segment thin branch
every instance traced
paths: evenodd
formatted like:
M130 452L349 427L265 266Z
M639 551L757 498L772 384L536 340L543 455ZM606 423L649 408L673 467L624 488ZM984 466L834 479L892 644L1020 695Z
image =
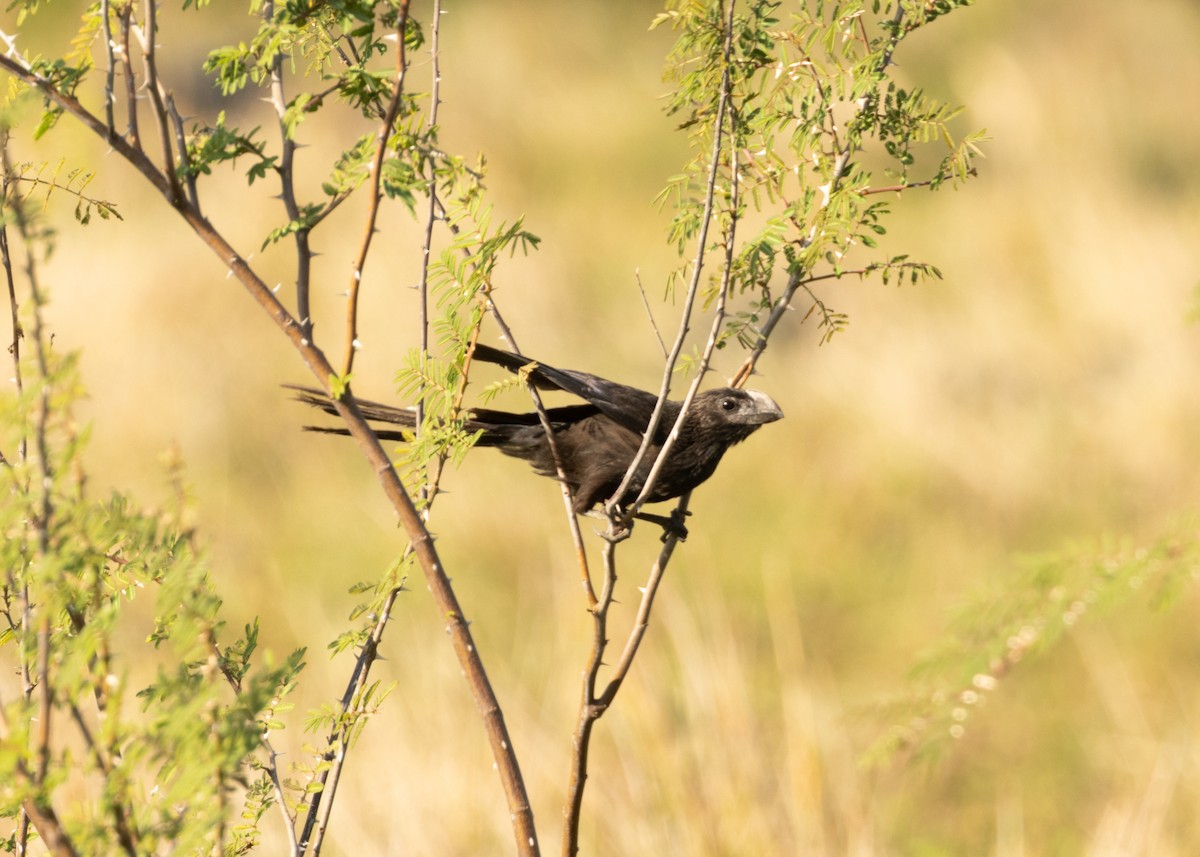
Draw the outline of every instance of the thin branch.
M925 180L879 187L867 187L858 192L863 196L884 193L899 193L904 191L923 187L927 187L933 184L933 179Z
M440 615L446 618L448 634L488 737L510 810L517 853L528 857L539 854L531 807L503 715L462 610L430 535L382 445L369 426L351 395L333 399L334 406L371 468L408 537ZM323 352L304 336L297 321L278 300L269 285L263 281L217 229L184 200L171 193L170 183L142 151L121 138L111 141L112 149L137 169L161 193L277 326L322 388L329 393L335 371ZM72 96L58 90L51 81L31 70L15 53L0 54L0 67L34 87L100 137L107 140L106 126Z
M152 111L158 129L163 161L163 172L168 181L170 189L169 199L173 201L181 199L182 194L176 169L176 160L171 137L169 121L165 104L165 90L161 87L158 75L155 40L157 36L157 0L146 0L145 9L145 27L137 29L141 44L146 77L145 87L149 94Z
M167 93L166 98L166 106L175 138L175 144L179 153L181 166L188 166L186 133L183 119L178 110L173 95ZM193 171L187 170L185 177L187 196L188 201L197 211L201 210L199 198L197 176Z
M293 854L299 857L309 850L314 855L320 854L341 775L345 762L350 727L341 725L329 737L328 748L322 758L327 765L313 781L322 787L314 792L298 842L293 842ZM345 722L345 716L364 691L371 667L378 656L378 649L391 616L391 612L397 598L404 589L404 580L392 588L385 600L376 622L359 655L353 673L342 698L340 723ZM404 554L405 559L412 553L411 544Z
M114 773L113 765L88 726L78 705L71 701L69 707L74 722L79 731L85 747L89 750L94 763L109 786ZM107 800L113 819L117 841L123 851L130 857L137 857L139 835L132 820L126 812L126 801L117 799Z
M554 433L540 396L531 384L528 388L541 425L545 433L555 467L555 474L564 502L567 523L575 549L581 576L581 583L589 604L589 609L593 608L596 602L582 531L573 507L573 499L558 450ZM492 316L504 340L513 351L520 352L515 336L507 324L494 300L489 282L484 285L484 300L486 309ZM444 205L437 195L436 188L431 187L430 191L436 206L437 217L446 223L452 235L457 237L461 231L458 225L450 221ZM464 247L462 252L472 266L469 250Z
M668 351L655 318L640 276L640 271L635 271L635 278L640 296L649 321L656 338L659 344L664 360L669 359Z
M63 827L53 807L48 804L41 804L30 797L22 801L22 809L26 812L46 849L56 857L78 857L79 853ZM16 773L18 782L27 778L27 772L23 770L23 766L18 765Z
M334 731L327 740L327 749L322 758L325 764L313 778L312 784L320 786L313 793L299 841L292 841L292 852L297 855L303 854L311 846L312 854L319 854L346 756L347 730L343 727ZM343 722L365 687L396 600L403 589L403 581L388 592L374 625L361 650L341 701L341 716L337 722ZM428 347L427 289L433 227L436 219L435 197L430 193L430 207L423 244L421 275L418 287L420 298L419 321L422 369ZM441 470L439 461L426 484L421 485L422 517L427 522L430 509L437 492L436 486ZM435 11L432 39L434 86L432 113L436 117L438 74L438 18ZM404 72L404 58L399 57L400 68L391 104L395 105ZM418 395L417 432L421 431L423 395ZM352 61L331 36L331 41L347 65ZM322 212L321 217L327 215L341 201L335 197ZM402 46L406 9L398 26L398 37ZM430 187L435 180L435 164L430 160ZM391 122L385 117L384 140L390 133ZM282 120L282 97L276 100ZM403 559L411 555L411 544L405 551ZM378 205L378 181L373 188ZM380 170L375 168L373 175L378 177ZM289 153L285 153L285 159L290 160ZM436 121L431 117L430 126Z
M50 405L49 362L42 311L45 302L30 241L30 227L19 200L9 201L12 173L8 149L7 131L0 135L0 169L3 173L4 203L25 245L24 274L29 286L35 366L41 383L34 423L34 445L38 461L38 486L40 500L38 512L28 524L37 535L37 553L44 558L50 553L50 536L54 506L51 492L54 479L54 470L49 458L48 426L51 410ZM23 694L28 703L37 692L37 724L33 739L35 769L31 773L21 758L15 766L16 779L30 783L38 792L45 788L50 762L51 718L54 700L53 685L50 678L50 615L40 616L36 641L36 664L31 667L28 658L22 657ZM29 824L33 825L48 850L61 857L73 857L76 853L72 843L63 830L53 809L41 796L23 799L16 834L16 842L23 852L27 849ZM22 333L16 316L17 306L6 227L1 229L4 261L10 286L10 305L14 315L14 360ZM22 586L21 651L26 651L24 636L34 624L34 609L26 580ZM8 738L9 730L0 704L0 737ZM20 444L22 460L27 455L27 447L23 438ZM0 34L12 46L13 40L5 34Z
M647 476L641 492L631 508L634 513L642 507L678 438L688 407L698 392L720 337L720 333L725 320L728 295L730 290L735 248L736 229L738 221L736 213L740 203L740 187L736 147L731 147L730 211L733 212L724 240L725 255L723 260L722 277L707 339L698 364L699 369L688 390L679 414L660 450ZM734 132L731 127L730 132L731 138Z
M295 818L287 807L287 797L279 773L278 754L269 740L269 732L264 732L260 740L268 755L267 772L271 780L276 803L285 819L284 829L289 845L289 854L299 857L302 853L298 846L295 828Z
M110 6L110 0L101 0L100 9L102 24L106 62L104 92L106 124L110 138L115 136L115 74L116 68Z
M598 704L596 693L599 672L603 664L603 656L608 643L607 626L608 611L611 606L617 578L615 555L617 539L606 541L602 552L603 568L603 582L600 596L592 609L593 623L592 643L583 676L579 706L575 729L572 736L572 750L567 793L563 810L564 820L561 854L565 857L573 857L578 853L579 829L590 754L590 743L595 725L607 708Z
M127 127L126 138L129 144L137 150L142 151L138 122L137 109L136 77L133 68L131 52L130 33L132 26L133 0L126 0L118 5L118 17L121 37L120 56L124 81L127 112ZM111 133L107 139L113 139ZM115 92L112 97L115 101Z
M24 391L21 361L21 341L24 337L24 331L20 322L19 303L16 292L15 280L8 239L7 218L0 219L0 262L4 268L9 297L12 339L9 347L14 369L13 379L16 391L19 395ZM8 131L4 128L0 133L0 168L3 172L0 188L0 205L6 208L10 206L20 206L20 200L11 199L10 194L16 177L12 175L8 155ZM18 456L23 461L26 455L27 443L23 436L19 443Z
M578 518L574 510L574 501L557 441L556 435L539 393L534 385L531 383L526 385L547 441L564 505L568 527L576 553L576 560L581 574L581 585L588 603L588 609L594 611L598 608L598 602L593 586L586 548Z
M669 536L660 550L659 555L651 569L647 582L641 589L642 595L634 622L622 653L604 690L596 699L596 704L606 708L611 705L627 675L648 627L654 600L678 540L676 536ZM686 514L691 492L681 497L678 507L679 514Z
M716 115L713 126L713 145L708 167L704 206L700 229L696 239L697 250L692 265L692 273L681 311L679 330L666 360L658 398L639 448L618 488L605 504L610 520L610 533L616 529L619 517L635 512L645 501L653 487L653 478L646 478L638 498L630 510L621 510L618 506L655 441L662 413L669 396L671 379L688 333L707 251L707 238L715 203L715 193L723 149L724 125L731 98L730 85L730 63L733 47L733 13L736 0L729 0L723 49L723 67ZM696 389L695 383L681 406L675 427L685 418ZM697 374L697 382L707 372L707 362L701 362ZM658 460L662 461L665 451L659 451Z
M709 165L703 217L697 243L692 275L684 302L678 334L667 359L659 397L641 445L619 488L607 504L610 525L604 550L604 582L599 601L593 605L593 642L584 673L579 712L572 740L573 749L564 814L562 857L575 857L579 848L579 831L592 732L596 721L607 711L622 684L646 630L654 597L679 535L669 531L643 595L636 622L627 641L618 670L599 697L595 692L607 642L607 620L617 579L615 552L622 531L628 534L628 526L618 526L617 515L635 514L647 497L676 437L707 369L723 322L731 274L738 201L738 167L735 153L730 168L732 219L725 236L724 272L710 334L697 371L666 442L662 446L637 498L628 510L619 510L615 504L622 498L656 436L658 424L669 393L671 376L685 341L707 251L708 232L715 205L715 190L721 164L727 117L731 123L730 138L734 135L730 67L732 54L734 0L729 0L724 34L722 79L713 131L713 147ZM681 519L686 516L690 492L681 497L675 512Z
M437 169L436 153L430 151L426 159L428 170L428 203L421 248L421 263L418 287L418 355L421 381L417 389L415 427L417 435L422 431L424 419L425 382L429 349L429 317L428 310L429 288L429 274L432 251L434 227L438 219L438 202L436 193ZM441 0L434 0L431 29L431 101L426 124L431 140L437 131L437 118L440 105L440 34Z
M363 270L376 230L379 208L382 198L382 174L390 142L403 97L403 89L407 68L405 38L411 0L401 0L396 28L396 65L391 96L379 128L376 149L371 167L367 217L358 253L353 265L347 300L347 309L342 378L350 377L356 352L360 346L357 330L358 318L358 300Z
M300 220L300 212L295 193L295 161L296 143L287 126L286 115L287 108L283 83L283 71L284 55L280 51L273 59L270 72L270 101L276 113L281 143L281 157L277 171L281 187L281 197L288 220L294 223ZM311 341L313 337L313 324L310 305L310 287L312 254L309 243L310 227L304 226L293 231L296 253L296 312L304 337ZM273 0L269 0L263 6L262 15L264 22L269 23L274 18L275 5Z

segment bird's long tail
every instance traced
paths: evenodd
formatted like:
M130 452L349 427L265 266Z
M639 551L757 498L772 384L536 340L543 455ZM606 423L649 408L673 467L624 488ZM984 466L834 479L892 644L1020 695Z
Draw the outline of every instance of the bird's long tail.
M510 440L513 433L523 427L538 424L537 414L513 414L485 409L472 409L462 427L468 432L481 432L475 443L480 446L502 446ZM363 415L368 421L403 426L402 430L371 428L381 440L405 442L411 439L416 425L416 410L409 408L399 408L364 399L355 399ZM319 389L290 384L284 386L296 393L296 400L332 415L337 415L337 411L327 394ZM306 425L301 428L305 431L342 435L350 434L346 427Z
M357 403L364 417L369 420L414 428L416 422L415 410L395 407L363 399L356 399ZM296 392L296 400L332 415L337 415L337 411L329 397L322 390L290 384L284 386ZM348 433L343 429L326 429L318 427L305 427L306 430L325 431L342 434Z

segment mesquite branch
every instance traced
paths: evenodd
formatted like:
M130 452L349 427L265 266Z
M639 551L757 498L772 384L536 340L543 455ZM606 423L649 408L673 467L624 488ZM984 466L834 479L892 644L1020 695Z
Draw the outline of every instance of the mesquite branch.
M419 511L406 491L387 454L363 418L352 395L333 399L337 410L397 514L441 615L445 617L448 633L486 730L509 806L517 852L524 855L538 854L537 840L529 801L501 710L470 631L468 623ZM52 81L33 69L14 48L0 56L0 68L38 90L55 105L110 145L116 154L130 163L166 200L229 271L284 336L322 389L332 393L331 381L338 373L322 351L306 333L305 329L219 229L209 222L177 186L168 133L163 149L164 164L160 167L143 151L134 132L130 139L112 136L107 122L91 113L76 97L60 90ZM151 91L158 92L158 69L152 68L155 85ZM135 106L131 101L127 106L133 127ZM4 40L13 47L14 39L5 34ZM153 53L143 59L152 63Z

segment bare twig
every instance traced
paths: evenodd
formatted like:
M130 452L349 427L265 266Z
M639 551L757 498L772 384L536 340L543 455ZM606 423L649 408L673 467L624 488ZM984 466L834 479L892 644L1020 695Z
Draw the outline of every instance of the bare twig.
M132 27L133 5L132 0L127 0L118 5L117 15L120 27L120 58L124 83L127 112L127 127L126 138L129 144L138 150L142 151L137 112L137 87L131 52L130 32ZM109 91L106 95L106 99L115 101L115 91ZM111 133L107 139L113 139Z
M184 120L177 108L173 95L167 93L165 101L166 107L170 120L179 154L180 164L184 167L188 166L187 144ZM185 181L188 201L198 212L201 208L199 199L197 178L194 172L189 169L185 175Z
M542 428L545 432L555 467L555 473L564 503L567 523L575 549L581 577L581 583L590 608L595 606L596 599L581 529L573 508L573 499L559 453L554 433L540 396L531 384L528 388ZM501 336L514 351L520 351L514 334L505 321L494 299L489 282L484 285L484 304L500 331ZM430 186L437 217L446 223L452 235L457 236L461 233L459 226L448 219L447 211L437 195L436 188ZM464 255L470 260L469 249L463 248Z
M100 11L106 61L104 95L106 124L108 129L109 137L115 136L115 61L110 4L110 0L101 0Z
M635 278L641 298L651 326L660 347L664 360L669 359L668 350L663 339L655 318L640 276L640 271L635 271Z
M275 799L285 820L284 829L289 844L289 854L298 857L302 853L298 847L295 826L295 818L287 807L287 798L279 772L278 754L269 739L269 734L264 732L260 740L268 755L267 772L271 780Z
M646 583L642 588L642 596L634 622L624 648L602 693L595 697L597 704L606 708L611 705L627 674L647 629L654 599L678 540L670 536L664 543L659 555L651 569ZM682 497L677 508L681 514L686 514L690 493Z
M279 131L281 151L279 165L277 169L281 187L280 199L283 203L287 217L292 222L297 222L301 216L295 192L295 163L296 143L288 128L286 120L286 103L283 81L284 54L280 53L273 58L270 74L270 102L276 113ZM296 313L304 338L313 341L313 325L310 306L310 285L312 257L309 241L310 232L308 226L301 226L293 231L296 254ZM273 0L263 4L262 15L264 22L271 22L274 16L275 6Z
M401 0L396 28L396 65L391 96L379 127L375 154L371 166L368 210L358 254L353 264L348 294L342 377L349 378L360 343L358 337L358 300L363 270L375 234L379 208L382 198L382 173L395 123L402 102L404 82L407 70L405 39L411 0Z
M53 807L47 803L41 803L31 798L27 798L22 801L21 805L37 832L46 850L57 857L78 857L79 853L63 827ZM23 764L18 764L14 773L18 783L29 782L29 775Z
M161 86L158 75L156 46L155 41L157 37L157 0L145 0L145 26L136 30L140 38L146 78L145 87L149 95L152 112L158 129L163 161L163 172L170 189L169 199L173 201L181 199L181 190L176 169L176 160L172 142L169 120L165 104L165 91Z
M582 533L574 507L573 499L558 445L555 432L548 416L539 392L533 384L528 384L527 388L537 413L549 447L564 505L568 527L576 553L576 560L581 574L581 583L589 609L594 611L598 605Z
M20 320L19 306L9 245L7 225L7 217L0 221L0 262L4 268L9 297L12 340L8 350L12 357L14 374L13 379L18 396L24 390L21 360L21 344L24 334ZM8 155L8 130L0 130L0 168L3 172L0 182L0 207L19 206L21 201L10 198L15 177L11 172ZM26 454L26 441L23 437L19 442L18 456L23 461Z
M428 169L428 204L421 249L421 264L418 288L419 361L421 381L416 399L415 427L418 437L422 430L424 419L425 379L429 348L429 316L428 312L429 286L429 273L432 251L434 227L438 219L438 202L436 193L437 169L437 154L431 151L427 156L426 162ZM436 134L438 112L440 105L440 59L439 44L441 9L441 0L434 0L432 15L430 52L432 65L430 106L426 124L431 136Z

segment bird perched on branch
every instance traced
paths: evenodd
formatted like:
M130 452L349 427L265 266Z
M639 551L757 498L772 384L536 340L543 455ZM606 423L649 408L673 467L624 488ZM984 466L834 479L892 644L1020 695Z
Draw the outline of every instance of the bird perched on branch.
M657 395L580 371L559 369L524 356L479 344L474 348L474 359L524 373L527 381L538 388L560 390L583 399L586 403L544 409L571 495L574 512L581 515L616 493L639 449L657 403ZM710 478L727 448L747 438L762 425L783 418L779 406L765 393L726 387L699 392L694 398L672 446L645 500L651 503L677 498ZM480 433L475 443L527 461L539 475L556 477L554 454L537 411L517 413L473 407L466 415L464 430ZM618 504L624 506L635 502L681 410L681 402L666 401L652 442ZM374 429L380 440L406 440L415 424L416 412L358 399L359 406L367 420L406 427L410 430ZM337 413L328 397L321 391L294 386L301 401L330 413ZM347 435L346 428L310 427L305 429ZM668 527L667 518L647 515L650 519Z

